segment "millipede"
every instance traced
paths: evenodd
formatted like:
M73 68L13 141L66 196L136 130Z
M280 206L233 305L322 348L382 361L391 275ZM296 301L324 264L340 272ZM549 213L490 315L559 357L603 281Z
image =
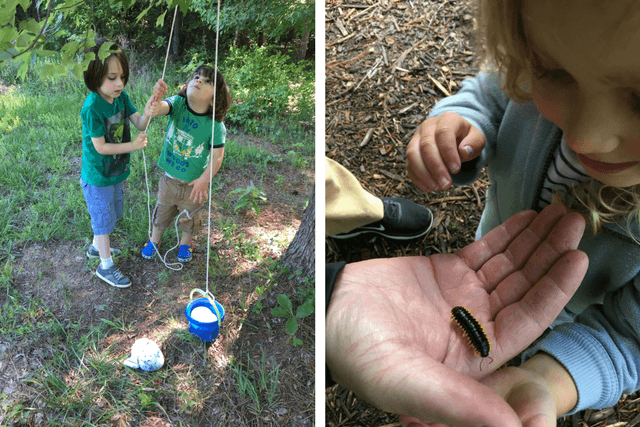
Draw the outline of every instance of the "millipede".
M484 358L488 357L491 350L491 344L487 337L483 327L465 307L457 306L451 310L452 319L457 323L468 339L477 354Z

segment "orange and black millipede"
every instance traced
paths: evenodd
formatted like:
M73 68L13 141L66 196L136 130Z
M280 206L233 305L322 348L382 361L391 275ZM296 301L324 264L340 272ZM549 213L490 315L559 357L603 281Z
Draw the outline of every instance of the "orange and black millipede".
M452 318L459 326L467 337L474 348L481 357L488 357L491 349L491 345L482 326L467 309L461 306L456 306L451 311Z

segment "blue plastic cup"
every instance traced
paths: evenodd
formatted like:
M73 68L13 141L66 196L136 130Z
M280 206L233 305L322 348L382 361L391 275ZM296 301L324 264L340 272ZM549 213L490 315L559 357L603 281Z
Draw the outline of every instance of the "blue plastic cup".
M189 332L197 336L204 342L211 342L215 340L219 334L220 330L220 323L224 321L225 315L224 308L216 300L214 302L221 316L216 321L207 323L193 319L191 314L194 309L200 306L208 307L218 318L216 311L213 307L209 299L205 298L199 298L190 302L185 309L185 315L189 322Z

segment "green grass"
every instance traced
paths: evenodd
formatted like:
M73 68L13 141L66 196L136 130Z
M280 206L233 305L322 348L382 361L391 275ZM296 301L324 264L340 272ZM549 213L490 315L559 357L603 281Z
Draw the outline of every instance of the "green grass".
M280 373L280 364L273 366L268 364L264 349L260 345L260 357L257 361L251 358L251 354L258 354L258 351L248 351L245 353L241 350L239 356L231 362L230 366L235 375L235 381L236 387L240 395L244 399L245 397L250 400L250 404L258 415L266 408L272 408L277 406L279 396L276 391L277 386ZM246 363L243 361L246 354Z

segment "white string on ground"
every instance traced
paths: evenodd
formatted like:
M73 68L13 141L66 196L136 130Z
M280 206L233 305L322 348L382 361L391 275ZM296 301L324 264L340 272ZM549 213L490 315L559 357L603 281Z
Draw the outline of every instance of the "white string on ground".
M186 214L188 219L194 219L190 215L187 209L185 209L179 213L175 220L174 224L177 238L177 244L166 252L164 256L161 255L158 249L157 245L154 244L154 248L160 259L166 267L174 271L180 271L184 266L182 262L168 263L166 260L167 255L173 250L179 247L180 243L180 239L178 229L178 222L181 215ZM171 267L177 265L180 267Z

